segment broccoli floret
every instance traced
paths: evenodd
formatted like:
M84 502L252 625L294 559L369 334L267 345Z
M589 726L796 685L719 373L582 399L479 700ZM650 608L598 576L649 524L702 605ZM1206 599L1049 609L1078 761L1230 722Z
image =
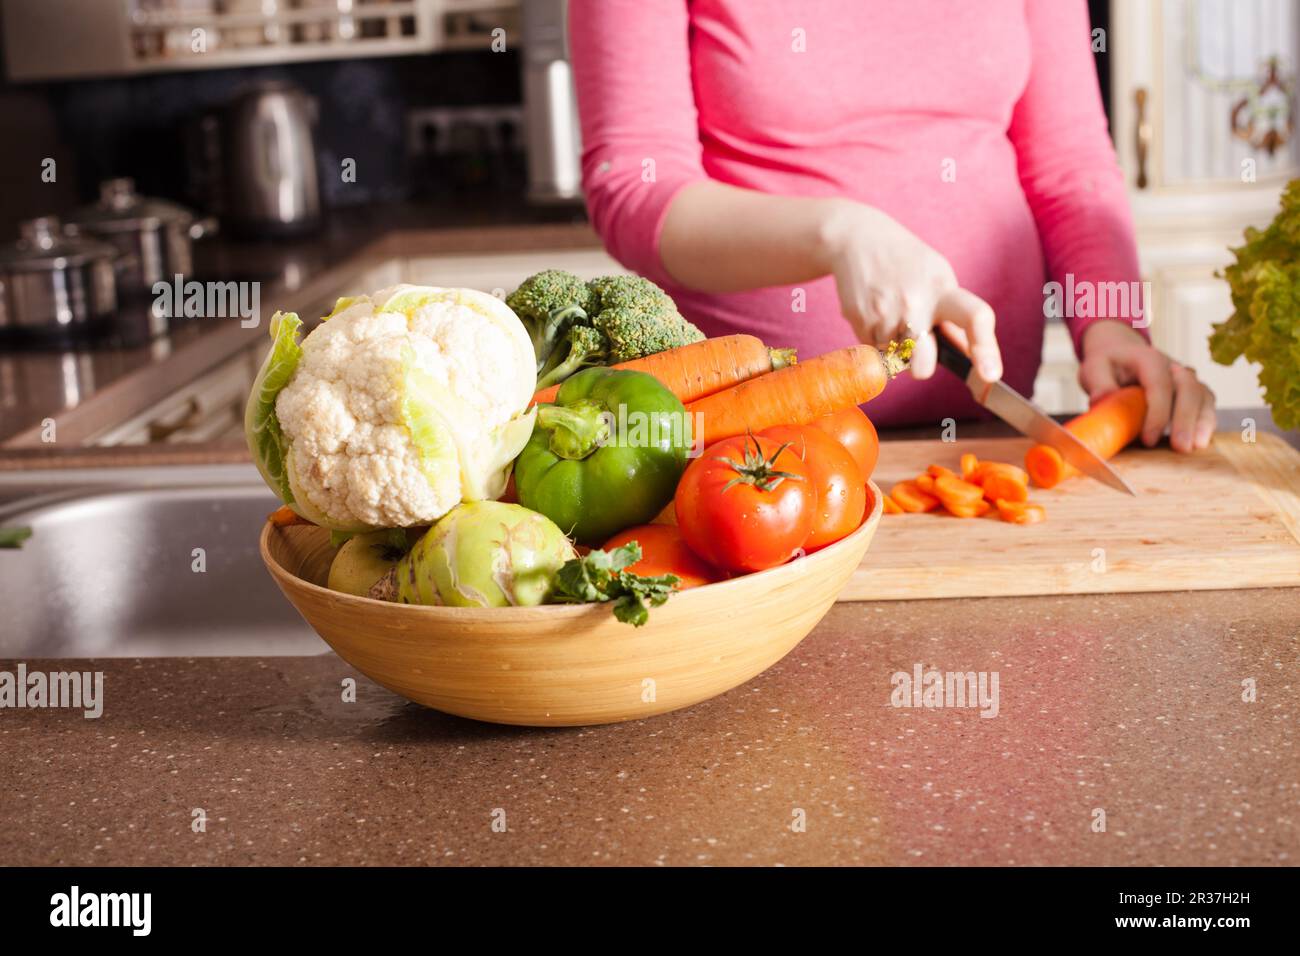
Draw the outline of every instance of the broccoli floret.
M589 324L588 316L598 310L599 300L594 291L581 278L562 270L547 270L529 277L506 299L506 303L519 317L527 329L531 338L539 372L547 365L557 345L574 323Z
M610 360L615 364L632 360L702 340L704 336L701 331L679 316L624 308L603 309L594 319L594 323L608 338Z
M681 316L671 298L653 282L638 276L624 275L594 279L588 284L599 298L599 309L591 318L591 325L605 333L609 341L609 359L615 363L625 362L701 340L705 337L700 330Z
M620 275L592 279L588 285L597 298L596 311L612 308L628 308L657 313L677 313L675 305L670 297L654 283L642 277L633 275Z
M561 382L579 370L591 366L599 366L607 363L609 354L609 341L603 333L592 327L574 324L560 344L553 350L545 367L539 374L537 385L539 390Z
M536 357L540 388L558 383L576 371L587 366L628 361L704 339L703 333L681 316L671 298L653 282L638 276L626 275L603 277L586 282L563 270L546 270L529 278L505 300L529 331Z

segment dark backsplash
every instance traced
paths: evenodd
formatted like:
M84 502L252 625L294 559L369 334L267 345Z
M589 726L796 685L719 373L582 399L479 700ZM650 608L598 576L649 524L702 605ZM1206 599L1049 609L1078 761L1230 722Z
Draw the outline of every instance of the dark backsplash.
M324 203L332 207L438 196L437 170L426 161L408 159L406 116L410 110L441 107L518 105L521 98L518 56L514 53L456 52L403 57L329 61L268 67L187 72L54 83L16 84L0 81L0 139L18 147L0 151L0 179L7 195L0 207L0 241L13 238L19 220L43 213L67 214L74 205L95 199L99 181L115 176L134 176L140 192L196 205L188 186L185 158L185 128L194 118L222 104L251 83L271 79L294 82L319 101L317 148ZM479 178L487 188L523 190L513 164L483 163ZM41 161L47 156L58 159L58 183L40 182ZM339 171L344 157L356 160L357 182L343 185Z

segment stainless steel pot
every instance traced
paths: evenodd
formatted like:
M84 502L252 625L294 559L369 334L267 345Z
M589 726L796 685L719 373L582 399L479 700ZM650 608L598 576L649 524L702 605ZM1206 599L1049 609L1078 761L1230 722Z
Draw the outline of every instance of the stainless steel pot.
M80 210L74 215L69 231L90 236L112 245L120 254L117 279L120 293L128 297L152 294L152 288L157 281L171 282L177 274L189 278L193 270L193 241L215 232L216 220L196 220L194 214L184 207L164 200L141 197L136 193L134 181L129 178L116 178L101 183L99 202Z
M117 306L115 271L116 248L89 238L65 235L57 217L42 217L22 223L20 241L0 249L0 331L30 333L69 331L112 318Z

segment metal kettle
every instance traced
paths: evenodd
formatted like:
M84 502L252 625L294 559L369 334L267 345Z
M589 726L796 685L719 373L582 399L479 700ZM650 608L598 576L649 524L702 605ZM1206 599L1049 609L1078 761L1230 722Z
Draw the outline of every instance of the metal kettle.
M313 126L317 112L315 102L302 90L287 83L267 82L248 89L229 105L219 121L223 220L237 232L257 237L297 235L316 227L321 218L321 199L317 170Z

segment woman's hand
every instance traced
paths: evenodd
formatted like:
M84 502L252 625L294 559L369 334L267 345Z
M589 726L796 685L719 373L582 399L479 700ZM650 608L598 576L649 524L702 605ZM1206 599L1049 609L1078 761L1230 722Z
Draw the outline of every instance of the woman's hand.
M980 376L990 382L1002 376L1002 362L994 331L994 312L986 302L959 286L952 268L945 258L892 218L871 207L847 200L828 203L822 230L825 271L834 275L841 307L861 341L878 346L910 336L917 343L910 365L913 375L921 380L932 376L936 363L936 347L932 329L941 323L951 339L969 354Z
M1178 452L1188 452L1207 447L1216 426L1214 393L1196 378L1195 372L1175 362L1152 346L1132 328L1121 321L1097 321L1086 328L1082 337L1083 357L1078 380L1092 401L1124 385L1141 384L1146 394L1148 409L1141 437L1144 444L1150 447L1158 442L1168 426L1170 433L1170 444Z

